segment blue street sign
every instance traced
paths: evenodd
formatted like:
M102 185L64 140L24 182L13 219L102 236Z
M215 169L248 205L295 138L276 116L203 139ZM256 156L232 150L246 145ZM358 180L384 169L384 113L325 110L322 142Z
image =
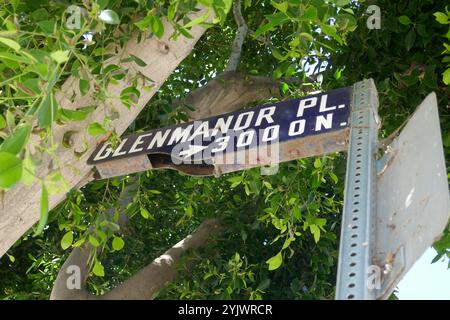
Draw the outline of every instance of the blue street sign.
M123 137L120 144L113 150L108 142L99 145L86 163L93 165L103 162L146 154L160 154L171 155L173 159L186 163L193 158L200 160L213 157L217 154L233 153L245 149L257 148L263 144L267 145L286 142L346 128L349 126L350 106L352 87L348 87L272 104L267 104L244 110L233 112L196 121L165 127Z

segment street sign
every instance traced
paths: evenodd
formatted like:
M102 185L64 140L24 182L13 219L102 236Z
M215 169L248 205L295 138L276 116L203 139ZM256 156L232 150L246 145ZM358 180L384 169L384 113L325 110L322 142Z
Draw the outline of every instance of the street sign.
M196 165L209 165L214 172L220 169L220 173L239 170L263 164L271 164L306 156L316 155L321 152L339 151L344 148L348 130L350 110L351 86L301 98L282 102L258 106L250 109L229 113L204 119L149 131L124 137L114 151L109 143L100 144L88 160L88 164L103 168L112 166L117 167L119 162L112 164L112 162L129 158L138 158L147 161L141 156L146 155L153 168L160 163L167 166L171 165L176 168L180 168L192 165L191 170L195 175ZM269 155L261 153L271 146L273 152ZM245 151L254 151L251 156L245 155ZM130 163L130 161L122 161L119 163Z
M386 149L385 154L380 160L375 159L378 152L377 131L379 123L376 116L378 105L376 89L373 83L369 83L365 88L355 84L352 106L351 127L346 177L337 281L336 298L344 300L371 299L387 299L403 276L407 273L417 259L440 237L450 218L450 201L445 161L442 143L436 95L432 93L420 105L400 133Z
M396 139L387 148L384 156L378 163L377 188L377 212L375 227L372 264L382 269L379 289L375 288L375 299L388 298L400 280L405 275L415 262L435 241L439 239L450 218L450 199L447 174L440 127L436 94L432 92L419 106Z

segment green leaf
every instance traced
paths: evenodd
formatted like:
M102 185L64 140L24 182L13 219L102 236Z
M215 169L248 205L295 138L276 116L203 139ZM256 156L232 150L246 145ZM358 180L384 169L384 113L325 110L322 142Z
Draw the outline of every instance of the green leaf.
M264 280L258 285L257 290L259 290L263 291L269 287L271 282L271 280L270 279L266 279Z
M450 85L450 68L448 68L443 74L443 81L446 85Z
M286 239L283 245L282 250L286 249L287 248L288 248L291 243L292 242L296 239L294 238L290 237Z
M69 231L62 237L61 242L61 246L63 250L65 250L71 246L73 242L73 235L72 231Z
M40 28L45 34L50 35L54 33L55 24L55 20L51 19L53 20L46 20L40 21L37 23Z
M314 39L312 35L308 33L303 32L301 33L300 33L299 37L300 35L300 37L312 42Z
M337 0L336 5L340 7L342 7L348 5L350 2L350 0Z
M107 133L107 131L97 122L93 122L95 123L90 123L88 127L88 133L92 136L102 135Z
M404 15L402 17L401 15L398 19L400 23L404 25L408 25L411 24L411 21L409 17Z
M267 16L268 21L270 22L266 24L261 26L255 31L254 36L255 38L264 33L274 28L275 27L280 25L288 21L288 17L283 13L279 12L273 15Z
M140 209L140 213L143 218L148 219L149 219L151 215L150 214L146 208L142 207Z
M4 117L0 114L0 130L6 127L6 121Z
M142 19L134 23L134 25L138 27L141 31L144 31L148 29L148 28L151 24L152 20L152 16L147 16Z
M76 121L82 121L86 119L89 114L95 110L95 108L93 107L83 107L85 108L81 108L74 110L66 109L62 109L64 108L59 109L60 115L63 119L63 120Z
M44 229L47 223L49 210L48 195L47 188L43 185L42 187L40 203L40 220L39 220L37 228L34 234L34 236L36 236L40 234Z
M19 52L21 48L20 44L13 40L8 38L0 37L0 43L1 43L9 47L17 52Z
M12 154L4 152L0 152L0 189L7 189L13 186L17 182L21 179L22 173L22 161Z
M314 162L314 168L319 169L317 168L321 168L322 165L321 160L319 157L317 157Z
M440 23L441 24L448 24L449 22L449 17L445 14L441 12L436 12L433 14L436 18L436 21Z
M38 115L39 126L42 128L46 128L50 126L53 122L55 119L56 114L58 109L58 105L57 104L56 99L54 99L53 93L49 93L51 94L45 95L45 96L41 101L37 111Z
M179 1L174 1L176 2L172 2L169 6L167 16L168 21L172 21L174 18L178 7Z
M405 46L408 52L413 46L416 38L416 34L414 30L415 29L411 29L408 33L405 38Z
M14 263L15 261L15 257L11 255L7 254L8 257L11 263Z
M29 156L26 156L23 160L23 167L21 180L25 185L29 186L33 183L35 176L35 171L36 167L32 160Z
M232 183L230 187L233 188L237 186L242 183L243 179L243 177L239 175L240 176L235 176L227 179L227 181L231 182Z
M317 19L317 16L318 12L316 7L314 6L309 6L305 11L302 17L301 18L302 20L306 20L313 21Z
M99 19L100 20L107 24L111 24L116 25L120 23L120 19L118 15L115 11L108 9L106 10L104 10L100 11L100 13L98 17Z
M113 249L116 251L117 251L121 250L124 246L124 240L120 237L114 237L112 244Z
M147 63L138 57L134 55L131 55L130 53L130 59L131 57L133 61L139 66L143 67L147 66Z
M286 13L287 9L288 9L289 3L287 1L281 2L283 3L278 3L274 1L271 1L272 6L273 6L280 11L284 13Z
M133 103L137 103L141 94L142 93L135 88L136 87L131 86L122 90L120 96L121 101L127 108L131 108L132 104Z
M342 38L338 35L336 31L336 27L331 25L321 23L320 26L322 32L332 37L333 38L341 45L343 44L343 42Z
M159 38L161 38L163 36L164 32L164 26L162 22L159 17L155 16L152 16L151 24L152 32Z
M296 206L292 208L292 213L295 219L300 220L301 218L301 212L298 206Z
M331 179L332 179L335 184L339 183L338 182L338 177L332 172L330 172L329 175Z
M274 270L278 269L281 265L283 260L281 250L278 254L272 257L265 262L269 265L268 268L270 270Z
M31 124L25 124L17 127L16 128L11 136L6 139L0 146L0 152L7 152L16 155L20 153L27 142L29 135L31 131Z
M205 21L209 18L210 14L210 8L208 8L208 11L203 15L192 20L185 25L183 27L187 29L199 24Z
M317 243L320 239L320 230L318 226L316 225L310 225L310 230L314 237L315 242Z
M96 0L96 2L99 6L101 10L102 9L106 8L106 7L108 4L109 0Z
M63 64L65 62L69 60L69 50L59 50L50 54L51 58L56 62L59 64Z
M74 243L73 242L73 246L74 248L79 247L84 244L85 240L85 238L81 238L81 239L77 241Z
M272 48L271 49L272 53L275 58L281 61L287 60L288 56L287 54L286 56L282 55L280 51L274 47Z
M193 215L193 209L191 205L189 205L189 206L185 208L185 215L189 218L191 218Z
M86 95L86 94L89 90L89 81L84 79L79 79L79 89L82 96Z
M342 73L342 69L337 69L334 74L334 78L337 80L339 80L341 77Z
M104 270L104 268L100 261L97 260L95 263L92 272L93 270L94 275L101 277L103 277L105 275Z
M100 245L99 241L94 236L90 234L88 238L88 241L93 245L91 246L98 247Z
M6 118L7 126L11 128L15 127L15 117L14 115L10 110L9 108L6 113Z
M193 36L184 28L180 26L178 26L177 29L180 33L181 34L188 39L193 39Z

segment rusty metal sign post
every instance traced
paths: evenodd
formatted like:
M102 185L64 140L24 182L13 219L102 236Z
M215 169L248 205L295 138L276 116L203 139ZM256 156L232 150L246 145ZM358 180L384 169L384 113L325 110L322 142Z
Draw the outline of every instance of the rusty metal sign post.
M378 115L378 95L373 80L365 80L357 83L353 86L287 101L259 106L249 109L126 136L121 141L114 149L109 142L99 145L88 160L88 164L95 166L97 179L106 178L159 168L170 168L192 175L218 175L254 167L275 166L279 163L305 157L316 156L339 151L348 151L336 295L336 299L387 299L398 282L421 255L442 233L450 217L450 201L435 93L430 94L413 115L400 134L387 148L383 157L376 159L379 152L378 131L381 124Z

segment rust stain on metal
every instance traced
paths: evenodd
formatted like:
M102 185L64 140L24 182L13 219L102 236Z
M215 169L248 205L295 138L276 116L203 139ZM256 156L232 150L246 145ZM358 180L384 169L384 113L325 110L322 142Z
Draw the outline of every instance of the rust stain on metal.
M145 154L133 157L109 161L97 165L98 176L95 178L108 178L153 169L173 169L190 175L199 176L209 176L213 175L217 176L225 173L257 167L276 164L301 158L321 155L334 152L347 151L350 128L344 128L340 130L319 134L268 146L259 147L258 149L248 150L243 150L210 158L201 159L204 161L197 164L185 164L175 165L171 159L171 155L165 154Z

